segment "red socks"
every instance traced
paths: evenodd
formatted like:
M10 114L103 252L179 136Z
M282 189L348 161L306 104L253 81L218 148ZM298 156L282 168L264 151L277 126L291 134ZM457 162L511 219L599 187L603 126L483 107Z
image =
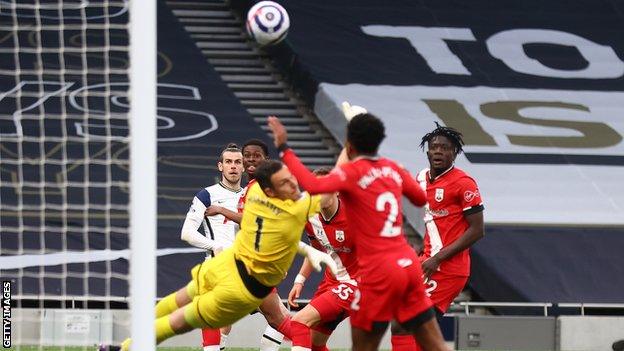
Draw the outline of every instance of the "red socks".
M287 338L291 340L292 340L291 334L292 336L291 317L289 316L288 315L278 327L277 330Z
M392 351L419 351L421 350L415 339L413 335L392 335L391 337Z
M220 344L221 334L220 329L212 329L204 328L206 329L202 329L202 337L203 341L202 345L205 346L219 346Z
M311 350L311 343L310 328L303 324L296 321L291 321L290 325L291 327L291 338L293 346L298 346L306 348Z

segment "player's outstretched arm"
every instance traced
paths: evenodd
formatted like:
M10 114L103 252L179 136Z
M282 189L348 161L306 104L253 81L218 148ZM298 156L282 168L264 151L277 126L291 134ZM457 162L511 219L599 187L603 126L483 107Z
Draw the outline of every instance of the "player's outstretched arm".
M277 117L273 116L268 116L268 124L273 134L274 143L280 152L280 157L293 174L297 179L302 188L312 194L329 193L341 190L347 186L348 182L343 172L339 173L333 172L325 176L317 177L305 167L301 161L291 149L287 146L287 133L284 127Z
M294 300L299 298L305 282L311 273L313 268L308 259L305 258L299 271L294 281L290 293L289 291L288 300L289 305L296 308L300 306Z
M337 266L335 262L332 257L328 254L315 249L312 247L302 242L299 242L298 251L299 254L306 257L309 261L314 270L321 271L322 267L321 265L324 264L335 276L337 273Z

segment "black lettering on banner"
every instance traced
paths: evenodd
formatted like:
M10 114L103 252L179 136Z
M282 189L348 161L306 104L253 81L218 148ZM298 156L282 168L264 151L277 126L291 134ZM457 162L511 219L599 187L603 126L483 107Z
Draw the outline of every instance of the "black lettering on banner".
M2 315L2 321L3 333L2 342L3 348L11 348L11 281L3 281L2 286L2 297L1 301Z

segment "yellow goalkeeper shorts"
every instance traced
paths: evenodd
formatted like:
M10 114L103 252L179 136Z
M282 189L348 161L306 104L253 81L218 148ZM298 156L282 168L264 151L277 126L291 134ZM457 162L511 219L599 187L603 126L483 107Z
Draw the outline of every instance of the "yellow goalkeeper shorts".
M240 267L237 268L237 262L240 266L240 261L236 261L232 249L227 249L215 257L194 267L191 272L193 280L188 284L195 284L192 288L196 293L192 301L185 309L185 318L194 328L203 327L218 328L232 324L250 313L259 307L264 297L270 292L270 288L266 288L266 295L264 295L265 289L261 289L260 294L256 291L256 296L249 291L249 281L246 285L241 277Z

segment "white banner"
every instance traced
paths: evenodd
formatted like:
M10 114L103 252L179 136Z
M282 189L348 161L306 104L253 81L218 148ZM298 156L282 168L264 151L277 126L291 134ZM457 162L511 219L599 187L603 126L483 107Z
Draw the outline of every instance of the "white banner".
M480 186L486 206L485 216L487 223L569 225L624 225L624 142L624 92L571 91L540 89L522 89L479 87L381 86L367 86L358 84L336 85L322 83L318 89L315 110L338 139L344 139L346 121L341 119L338 107L343 100L362 106L385 121L387 138L382 145L381 153L402 163L413 173L428 166L426 156L419 147L422 136L436 128L434 121L456 128L464 133L465 153L459 156L456 164L474 177Z

